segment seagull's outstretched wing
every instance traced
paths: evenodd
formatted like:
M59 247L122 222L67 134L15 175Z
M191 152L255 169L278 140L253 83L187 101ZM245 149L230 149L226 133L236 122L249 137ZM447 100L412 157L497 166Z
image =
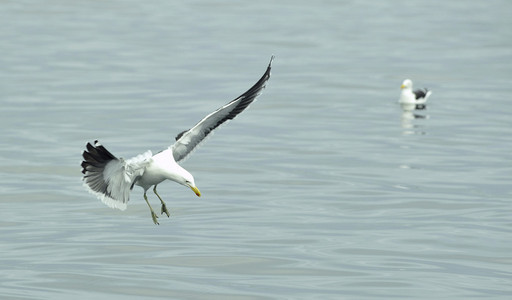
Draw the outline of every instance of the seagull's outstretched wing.
M150 163L152 155L151 151L146 152L133 158L126 160L122 158L117 158L95 140L94 145L90 143L86 144L86 149L83 153L82 171L84 184L91 193L95 195L104 203L110 207L125 210L129 199L130 192L135 182L144 172L146 166Z
M179 162L189 155L196 146L202 142L209 133L225 122L234 118L250 105L261 93L270 77L272 61L274 57L272 56L269 64L264 75L260 78L258 82L247 91L235 99L208 115L193 127L190 129L182 132L176 137L176 141L171 148L175 161Z

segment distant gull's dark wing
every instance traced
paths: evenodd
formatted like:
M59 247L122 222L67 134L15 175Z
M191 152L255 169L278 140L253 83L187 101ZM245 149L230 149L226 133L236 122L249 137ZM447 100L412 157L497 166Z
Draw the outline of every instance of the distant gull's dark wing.
M195 147L201 143L212 131L225 122L234 118L244 110L260 95L270 77L271 71L271 67L274 56L272 56L269 64L264 74L255 85L238 97L205 117L191 129L182 132L176 137L176 141L172 146L172 151L175 161L179 162L189 155Z
M424 90L420 89L413 91L414 95L415 93L415 98L418 99L425 98L427 94L428 90L428 89L425 88Z

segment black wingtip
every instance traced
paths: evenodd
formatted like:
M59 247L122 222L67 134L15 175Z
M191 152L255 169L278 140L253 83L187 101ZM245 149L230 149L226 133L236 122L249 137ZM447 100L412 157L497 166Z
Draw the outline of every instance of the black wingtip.
M271 73L272 63L275 57L276 56L272 55L266 71L265 74L265 76L266 74L269 78L271 74L269 73Z
M88 170L88 166L103 167L111 160L118 159L105 148L95 139L93 146L89 141L86 145L86 150L82 152L82 156L84 160L82 161L81 165L82 169L82 173L85 174Z

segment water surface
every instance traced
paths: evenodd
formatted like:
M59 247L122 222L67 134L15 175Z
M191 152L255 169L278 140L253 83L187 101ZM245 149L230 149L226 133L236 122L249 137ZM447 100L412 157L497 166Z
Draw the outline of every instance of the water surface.
M187 2L87 1L18 1L4 3L0 9L0 104L0 215L0 294L2 299L413 299L507 299L512 291L511 155L512 23L510 2L382 1ZM171 210L171 218L160 217L160 226L154 226L140 189L134 189L128 210L122 212L106 207L81 187L80 154L86 142L98 139L116 156L131 157L150 149L156 152L171 144L176 134L190 127L208 113L244 92L262 75L271 55L276 55L271 79L262 96L241 116L220 129L182 165L192 173L203 194L201 198L173 182L161 183L159 191ZM426 110L403 114L397 103L400 83L406 78L434 90ZM159 200L153 195L149 197L156 208Z

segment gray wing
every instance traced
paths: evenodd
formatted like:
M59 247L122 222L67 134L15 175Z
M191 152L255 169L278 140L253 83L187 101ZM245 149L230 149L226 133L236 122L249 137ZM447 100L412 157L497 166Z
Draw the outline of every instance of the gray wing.
M211 113L190 129L182 132L176 137L176 141L172 146L172 151L175 161L179 162L189 155L195 147L201 143L211 132L226 121L233 119L250 105L261 93L270 77L271 70L271 66L274 56L272 56L269 64L264 74L255 85L238 97L225 105Z
M94 145L90 143L86 144L86 149L83 153L82 169L84 185L91 193L95 195L104 203L110 207L125 210L127 206L130 192L135 182L144 172L146 167L151 161L152 153L149 151L130 159L117 158L95 140Z

